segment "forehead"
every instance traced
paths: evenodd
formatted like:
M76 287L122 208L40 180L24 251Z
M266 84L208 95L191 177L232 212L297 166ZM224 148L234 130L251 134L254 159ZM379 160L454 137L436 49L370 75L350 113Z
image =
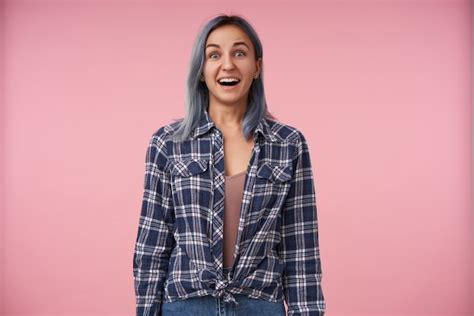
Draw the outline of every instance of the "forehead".
M222 47L226 45L231 46L234 42L238 41L242 41L248 44L249 47L253 47L251 41L247 34L237 26L233 25L224 25L212 31L209 35L206 41L206 45L209 44L216 44Z

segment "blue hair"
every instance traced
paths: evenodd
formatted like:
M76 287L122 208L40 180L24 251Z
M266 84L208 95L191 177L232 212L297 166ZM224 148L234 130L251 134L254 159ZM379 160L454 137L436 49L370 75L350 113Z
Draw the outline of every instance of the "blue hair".
M255 30L243 17L236 15L230 15L222 14L213 18L203 26L198 35L192 48L192 52L188 70L185 92L185 116L180 125L173 135L176 139L182 141L188 138L197 126L202 113L207 110L209 99L209 92L205 82L200 81L203 69L205 58L205 44L210 33L217 28L229 24L238 26L250 39L253 45L255 53L255 61L264 56L261 43ZM262 59L262 65L259 73L259 77L253 81L249 90L247 107L241 122L244 137L248 139L262 118L266 117L272 119L276 118L268 111L264 93L263 74L263 57Z

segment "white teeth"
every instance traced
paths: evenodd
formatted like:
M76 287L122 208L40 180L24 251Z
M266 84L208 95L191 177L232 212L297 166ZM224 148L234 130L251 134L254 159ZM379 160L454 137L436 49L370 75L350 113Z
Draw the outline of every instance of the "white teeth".
M218 81L220 82L232 82L239 81L239 79L235 78L223 78Z

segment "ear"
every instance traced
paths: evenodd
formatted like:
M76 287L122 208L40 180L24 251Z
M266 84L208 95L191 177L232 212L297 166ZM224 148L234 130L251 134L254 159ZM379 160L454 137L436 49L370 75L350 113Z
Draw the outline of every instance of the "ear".
M260 56L256 62L256 73L258 73L260 75L262 64L262 59Z

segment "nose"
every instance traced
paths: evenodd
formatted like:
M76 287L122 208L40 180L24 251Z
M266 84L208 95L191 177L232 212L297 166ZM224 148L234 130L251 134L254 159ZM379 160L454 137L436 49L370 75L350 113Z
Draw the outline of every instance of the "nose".
M223 70L227 70L232 69L234 68L234 64L232 58L232 56L228 55L224 55L224 57L222 59L222 66Z

